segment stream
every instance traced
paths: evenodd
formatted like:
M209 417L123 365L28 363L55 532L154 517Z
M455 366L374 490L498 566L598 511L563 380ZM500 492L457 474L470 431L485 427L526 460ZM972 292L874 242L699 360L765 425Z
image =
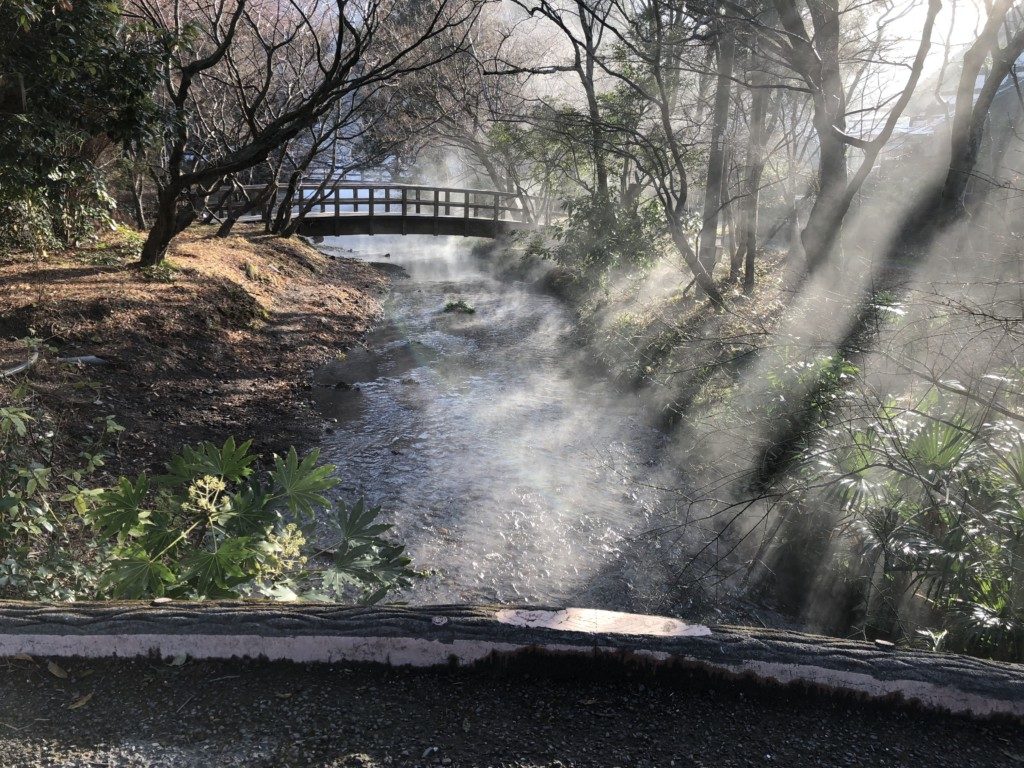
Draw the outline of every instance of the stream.
M640 401L599 378L580 374L582 358L569 342L570 316L564 305L522 283L496 277L466 238L378 237L327 238L319 247L325 252L387 265L394 278L383 319L365 345L317 372L314 390L322 413L338 423L322 442L323 459L337 465L340 498L379 504L395 538L405 544L416 568L430 574L397 598L412 603L478 602L572 604L613 609L637 609L641 579L654 577L629 554L631 538L648 530L665 494L649 488L664 436L645 422ZM446 302L462 300L476 310L472 313L444 312Z

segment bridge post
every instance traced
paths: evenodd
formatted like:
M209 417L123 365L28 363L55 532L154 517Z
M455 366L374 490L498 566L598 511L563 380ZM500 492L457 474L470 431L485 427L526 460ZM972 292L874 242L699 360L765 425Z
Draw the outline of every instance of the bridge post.
M463 192L464 202L464 213L463 217L464 221L464 235L467 236L469 235L470 198L470 192L468 191Z
M390 193L391 189L390 187L385 187L385 213L390 213L390 203L391 197Z
M374 235L374 189L373 187L368 187L368 227L370 235Z
M420 204L421 196L422 189L418 187L415 190L416 193L415 198L415 212L418 216L421 212L421 208Z
M408 187L402 187L401 192L401 225L402 235L407 234L407 221L408 191Z
M450 198L451 194L450 190L445 190L445 216L451 216Z
M501 197L499 192L494 192L493 217L493 235L496 239L498 235L498 224L500 213L500 201Z
M436 187L433 191L433 223L434 235L435 237L439 235L439 216L440 208L439 206L440 192Z

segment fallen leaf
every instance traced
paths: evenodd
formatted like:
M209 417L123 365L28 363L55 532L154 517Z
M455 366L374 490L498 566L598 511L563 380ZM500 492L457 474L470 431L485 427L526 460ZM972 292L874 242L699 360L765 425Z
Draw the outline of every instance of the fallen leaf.
M53 675L61 679L68 679L69 675L62 667L53 661L49 661L47 664L48 671Z
M284 699L290 698L293 694L291 693L282 693L280 692L275 694L277 698Z
M68 709L77 709L84 706L91 700L93 696L93 691L76 700L68 706Z
M34 662L33 657L28 654L21 653L13 656L12 658L19 661L23 661Z
M179 667L185 664L187 657L185 654L178 654L169 662L169 666Z

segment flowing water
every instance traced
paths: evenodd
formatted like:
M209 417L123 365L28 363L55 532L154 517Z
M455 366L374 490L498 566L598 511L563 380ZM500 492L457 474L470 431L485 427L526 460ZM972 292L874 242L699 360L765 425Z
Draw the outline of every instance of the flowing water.
M415 566L431 574L400 597L411 602L518 602L583 604L629 608L630 575L622 566L630 537L646 530L661 499L646 489L663 436L645 423L639 401L598 378L580 375L581 359L569 341L570 319L562 303L521 283L495 277L465 238L330 238L321 246L326 252L387 263L395 278L383 321L362 348L318 372L316 390L320 407L338 425L323 441L324 458L338 466L342 497L380 504L396 538L406 544ZM476 310L471 314L443 312L446 301L461 299Z

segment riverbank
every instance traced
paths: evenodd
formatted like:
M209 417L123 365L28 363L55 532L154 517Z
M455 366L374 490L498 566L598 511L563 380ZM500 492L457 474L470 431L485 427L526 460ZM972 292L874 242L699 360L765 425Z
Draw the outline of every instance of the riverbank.
M238 227L230 238L215 239L213 227L195 227L175 239L164 265L146 270L132 268L140 242L137 234L122 230L76 250L39 257L31 254L0 254L0 368L6 368L30 356L22 339L33 339L41 353L39 362L17 380L27 381L34 404L52 415L61 433L73 444L95 433L97 421L110 415L125 428L124 436L108 458L106 471L113 475L157 467L180 445L229 437L254 438L256 451L280 451L288 446L313 447L325 425L312 407L310 373L358 342L381 313L380 299L389 282L384 273L362 261L328 257L300 240L268 237L255 228ZM8 400L16 381L0 379L0 400ZM84 358L87 362L63 363L58 358Z

